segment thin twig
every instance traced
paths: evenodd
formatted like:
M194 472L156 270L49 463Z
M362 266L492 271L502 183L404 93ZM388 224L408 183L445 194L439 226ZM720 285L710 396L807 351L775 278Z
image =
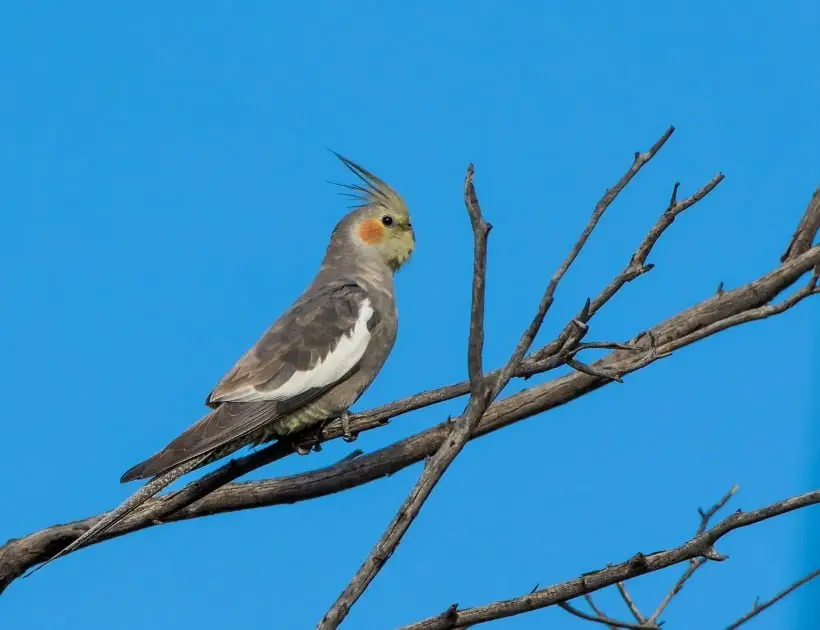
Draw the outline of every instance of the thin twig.
M493 388L493 398L499 394L519 367L553 302L556 288L585 245L604 213L620 193L646 164L658 153L674 132L674 127L670 126L657 142L645 153L636 152L631 166L613 187L607 191L598 203L580 236L565 259L553 275L542 298L533 321L522 336L512 356L495 381ZM580 321L583 325L591 313ZM584 311L589 311L589 303L585 306Z
M725 630L734 630L776 603L797 589L820 575L820 569L818 569L800 579L767 601L761 604L756 600L751 610L743 616L728 626Z
M584 598L587 603L596 615L600 618L606 617L602 610L598 607L593 598L591 594L585 594Z
M723 173L718 173L705 185L689 197L678 203L677 198L677 189L680 184L676 183L670 204L639 245L623 272L618 276L605 288L597 299L592 301L590 310L592 314L596 313L611 297L627 283L651 270L655 266L646 262L650 253L662 235L671 225L678 216L707 196L723 181L724 177Z
M708 510L704 512L702 508L698 508L698 513L701 519L698 529L696 531L696 535L698 535L705 531L711 518L727 504L735 494L739 491L740 487L738 484L735 484Z
M689 565L673 586L668 592L648 620L651 623L656 623L663 612L675 596L678 594L685 584L700 567L706 563L706 559L701 557L690 560ZM701 519L695 534L697 536L701 535L706 529L712 517L727 504L730 499L739 491L739 485L735 484L713 505L706 511L699 507L698 513Z
M468 366L471 388L471 395L462 418L454 423L449 436L427 462L418 481L379 540L354 576L318 624L317 630L329 630L337 628L346 617L350 609L360 597L394 552L441 477L469 439L474 429L490 402L492 395L488 390L483 372L482 361L484 330L484 300L486 269L486 245L491 226L483 219L473 183L474 168L471 163L467 169L464 187L465 204L469 214L474 237L474 265L471 315L468 348Z
M574 350L572 354L576 354L581 351L589 349L615 349L633 351L640 351L640 349L628 344L616 342L587 342L579 344Z
M530 594L481 606L456 611L444 626L434 617L401 627L401 630L449 630L471 626L513 616L565 602L588 593L594 592L622 581L669 567L704 555L713 550L715 543L730 532L796 510L820 503L820 490L786 499L752 511L734 513L711 528L673 549L645 555L640 554L625 562L608 566L598 571L589 573L569 581L542 589Z
M613 619L596 610L597 615L591 615L578 609L566 602L559 602L557 605L564 610L575 616L585 620L602 624L608 626L611 630L615 630L619 628L631 630L645 630L646 626L637 625Z
M647 620L640 611L632 598L623 582L618 582L616 585L617 589L628 609L639 624L645 624Z
M608 373L593 367L575 359L567 359L566 364L570 367L578 371L588 375L611 380L619 383L623 383L622 377L616 373Z
M645 262L659 239L681 213L690 208L710 194L724 179L723 174L718 174L689 197L677 203L677 183L670 203L639 245L624 268L599 294L585 305L584 316L579 318L583 321L587 321L609 302L615 294L628 283L651 270L654 266ZM571 326L567 325L562 331L555 341L534 352L530 360L535 361L557 354L571 333Z
M702 557L690 560L687 567L673 586L667 593L650 618L652 622L656 621L672 600L681 590L685 584L699 568L707 562L707 558Z

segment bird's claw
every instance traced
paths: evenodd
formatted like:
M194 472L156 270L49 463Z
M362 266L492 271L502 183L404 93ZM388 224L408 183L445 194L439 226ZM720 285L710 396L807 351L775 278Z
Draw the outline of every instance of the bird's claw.
M353 442L357 439L358 435L351 432L350 427L350 416L349 411L345 410L340 417L342 424L343 430L343 434L342 439L347 443Z

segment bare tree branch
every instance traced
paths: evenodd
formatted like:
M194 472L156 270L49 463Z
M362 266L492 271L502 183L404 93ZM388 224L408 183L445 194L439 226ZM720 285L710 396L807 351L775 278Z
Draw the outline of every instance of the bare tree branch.
M492 226L484 220L473 182L474 172L474 165L469 163L464 184L464 199L472 227L474 242L474 267L472 285L472 297L468 346L468 374L472 398L483 398L486 394L486 385L483 366L485 299L487 247L487 239Z
M704 532L708 526L709 522L728 502L740 489L739 485L736 484L708 510L704 512L702 508L698 508L698 513L701 519L698 529L696 531L696 536Z
M812 245L820 227L820 186L815 191L796 231L785 253L781 258L781 262L792 259L808 250Z
M606 618L606 616L600 608L596 604L591 594L587 594L583 596L585 600L598 618ZM535 588L532 592L538 591Z
M672 600L697 570L707 562L707 557L699 557L689 561L689 565L661 602L650 618L646 620L636 608L623 584L619 581L616 585L623 599L637 620L638 625L628 624L609 618L596 608L592 602L590 594L585 595L593 609L597 614L597 618L577 610L564 603L557 604L569 612L587 620L603 623L610 623L611 627L656 628L660 627L658 620L660 616ZM798 580L769 600L760 605L758 597L751 610L727 627L727 630L734 630L779 601L801 586L807 583L820 574L820 568ZM696 536L702 534L706 529L710 520L719 510L723 508L739 489L736 484L716 503L708 511L698 508L700 523L696 532Z
M637 607L630 595L624 583L619 581L616 586L624 602L636 621L640 624L646 624L646 619Z
M613 372L610 373L600 370L575 359L567 359L566 364L570 367L582 373L603 379L608 379L620 383L624 382L620 374Z
M193 504L216 489L260 467L295 453L291 442L277 442L247 456L230 460L220 468L191 483L182 490L153 500L145 505L132 521L122 523L123 527L114 528L94 541L99 542L125 533L179 519L168 517ZM588 300L579 317L568 324L556 340L524 359L513 375L526 378L558 367L581 350L593 347L627 347L623 344L579 344L580 337L572 338L579 323L585 332L590 316L590 301ZM367 412L351 416L353 433L379 428L395 417L432 405L459 397L470 392L469 382L463 382L412 396ZM648 162L661 148L674 130L670 127L648 152L639 157L617 184L597 205L593 218L614 200L613 191L620 191L634 175L633 169ZM50 542L55 554L97 521L101 516L65 525ZM344 428L340 420L326 424L313 438L313 447L323 442L345 436ZM671 224L665 214L658 223L664 226L652 230L653 238L649 244L642 243L641 249L644 259L664 228ZM680 205L687 207L703 197L717 185L719 178L715 178L694 196ZM13 563L5 573L0 562L0 592L16 577ZM601 308L615 293L617 289L609 288L594 301L596 310ZM619 276L619 287L635 277L631 263ZM487 378L498 378L499 370L490 374ZM72 536L63 543L62 532ZM80 528L76 535L75 527Z
M561 603L637 576L657 571L699 557L722 557L713 550L716 542L731 531L752 525L785 513L820 503L820 490L783 500L749 512L736 512L714 526L675 548L646 555L639 553L628 560L579 577L569 581L542 589L527 595L482 606L454 611L444 621L440 616L434 617L405 626L400 630L448 630L467 627L536 610Z
M183 489L152 500L140 510L107 533L103 540L160 524L239 510L291 503L331 494L390 475L433 454L449 431L449 424L445 422L386 447L346 462L294 476L233 484L212 491L211 485L219 486L256 468L273 454L291 451L277 444L232 462ZM615 350L594 364L626 374L645 366L652 337L660 351L674 351L691 344L725 327L768 316L764 306L820 262L820 245L815 247L749 284L710 298L653 327L633 344L642 351ZM472 438L482 436L571 401L612 382L580 373L572 373L523 391L491 404ZM57 525L9 542L0 549L0 589L4 588L28 568L43 561L78 537L101 516L97 516L63 525ZM340 427L332 436L341 437ZM752 311L753 317L744 316Z
M687 568L663 599L653 613L649 619L649 623L655 623L674 597L678 594L685 584L697 570L701 566L707 561L703 558L692 559ZM739 487L736 483L729 491L708 510L704 512L702 508L698 508L698 513L700 516L700 522L695 535L701 535L706 529L710 520L719 510L723 508L739 489Z
M676 182L674 186L669 205L656 223L650 230L639 245L625 269L617 276L611 282L591 304L590 309L590 315L594 315L601 308L627 283L652 270L655 266L646 262L650 253L662 235L672 224L678 216L710 194L725 178L722 173L718 173L708 183L687 199L678 203L677 196L680 184Z
M454 424L450 434L427 463L420 478L378 543L345 589L318 625L317 630L336 628L395 550L434 488L452 462L469 440L487 408L506 386L529 350L554 300L554 291L585 245L607 208L640 169L653 158L673 133L671 126L647 153L636 153L631 167L613 189L607 191L595 208L585 228L568 255L549 282L532 321L521 337L509 360L492 382L484 378L480 357L483 341L483 309L485 264L478 264L481 253L486 259L486 239L489 228L483 219L473 184L473 165L468 166L465 182L465 200L474 233L475 261L468 367L469 371L471 395L463 414Z
M585 620L602 624L608 626L611 630L615 630L619 628L631 630L645 630L650 627L643 625L638 625L613 619L608 617L599 610L596 610L596 615L591 615L580 610L565 602L559 602L557 605L564 610L575 616Z
M467 169L464 186L465 203L470 217L474 238L474 268L472 286L472 301L468 350L468 369L470 381L471 395L462 417L455 422L447 438L427 462L419 479L388 527L354 576L317 626L321 630L337 628L347 616L351 607L360 597L396 549L432 491L447 469L466 443L493 396L486 383L482 363L484 332L484 301L485 291L487 238L492 226L483 219L473 182L474 167L471 163Z
M473 286L473 305L471 318L468 367L469 371L471 395L463 415L455 423L450 434L427 463L419 480L382 537L354 577L319 624L317 630L336 628L395 550L434 487L469 440L487 408L506 386L529 350L554 300L554 291L585 245L607 208L640 169L653 158L673 133L671 126L647 153L635 153L633 164L612 190L607 191L595 208L585 228L566 258L550 280L531 323L522 335L511 357L490 386L486 389L480 357L483 340L483 323L484 265L479 265L480 252L486 259L486 238L490 228L483 220L473 184L473 165L468 166L465 182L465 200L475 237L475 263ZM476 314L480 305L481 315Z
M160 524L219 513L305 500L343 490L386 476L435 453L453 426L443 423L375 452L301 475L247 483L224 485L259 467L294 453L290 444L276 443L242 458L232 460L219 469L179 490L153 500L106 535L103 540ZM820 261L820 246L790 256L782 266L744 287L722 293L680 313L625 344L608 343L616 350L590 366L594 369L623 376L651 364L654 360L731 326L777 314L816 293L816 281L778 305L768 304ZM723 179L720 174L690 198L677 202L678 185L666 210L641 243L625 269L565 327L555 340L523 359L512 375L525 378L558 367L592 344L579 343L589 328L588 321L622 286L652 268L645 262L652 248L677 215L707 195ZM565 376L491 404L471 440L575 399L611 382L598 376L577 373ZM0 593L27 568L37 565L67 545L96 522L99 516L44 529L0 547ZM394 417L469 393L471 385L465 382L418 394L351 417L351 428L357 433L378 428ZM815 235L814 218L820 210L816 194L801 220L798 233ZM342 423L336 420L323 427L316 436L318 443L343 436ZM646 155L656 153L671 133L670 129ZM635 162L618 185L624 187L634 174ZM500 370L487 375L487 379L498 379Z
M798 580L772 598L761 604L756 600L751 610L734 622L727 626L726 630L734 630L776 603L800 587L812 580L820 574L820 568Z

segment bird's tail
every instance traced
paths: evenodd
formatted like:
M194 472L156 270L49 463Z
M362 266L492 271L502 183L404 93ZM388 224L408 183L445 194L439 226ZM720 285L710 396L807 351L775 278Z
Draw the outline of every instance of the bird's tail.
M87 546L138 508L144 503L180 477L195 469L206 465L222 455L218 452L209 452L187 461L148 482L134 494L112 511L106 514L95 524L70 544L43 563L27 572L23 577L28 577L57 559L83 546Z

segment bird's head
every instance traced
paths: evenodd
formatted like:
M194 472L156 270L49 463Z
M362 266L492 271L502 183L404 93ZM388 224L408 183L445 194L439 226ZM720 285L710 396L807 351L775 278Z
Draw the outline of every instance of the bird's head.
M395 272L410 258L415 246L415 238L408 209L404 201L396 191L383 181L368 171L343 156L336 154L343 164L357 176L363 184L341 185L349 191L345 194L354 198L359 202L353 211L337 227L344 232L340 236L349 240L356 248L375 256Z

